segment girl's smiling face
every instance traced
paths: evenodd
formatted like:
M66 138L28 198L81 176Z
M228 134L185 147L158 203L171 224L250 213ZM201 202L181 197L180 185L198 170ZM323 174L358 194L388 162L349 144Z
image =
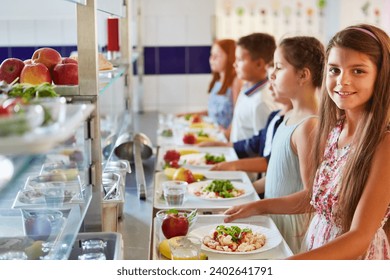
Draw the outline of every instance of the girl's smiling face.
M328 60L326 67L326 88L329 95L338 108L348 111L363 111L366 103L371 99L377 74L377 70L376 66L367 55L351 49L335 47L330 50Z

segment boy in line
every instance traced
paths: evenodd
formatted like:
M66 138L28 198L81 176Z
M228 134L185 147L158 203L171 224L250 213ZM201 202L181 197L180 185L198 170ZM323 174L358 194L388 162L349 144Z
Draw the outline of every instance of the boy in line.
M257 134L260 129L266 126L268 117L271 112L278 109L272 98L269 88L269 82L267 76L267 70L273 59L273 55L276 48L275 40L273 36L263 33L254 33L240 38L237 42L235 68L238 78L242 80L244 84L240 92L235 106L230 134L226 132L230 142L235 142L240 140L247 139Z

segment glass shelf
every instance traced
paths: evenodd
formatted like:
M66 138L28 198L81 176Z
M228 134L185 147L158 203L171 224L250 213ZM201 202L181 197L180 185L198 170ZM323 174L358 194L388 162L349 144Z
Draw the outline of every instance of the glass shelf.
M126 70L125 66L121 66L117 67L114 67L113 70L99 71L98 74L99 90L99 94L103 94L114 82L125 74ZM77 85L75 86L56 86L55 89L56 93L62 96L75 96L80 95L79 88Z
M69 257L72 247L83 221L92 198L92 186L82 183L82 190L77 201L64 202L63 205L56 207L50 207L44 203L33 203L21 205L16 208L12 207L18 199L18 195L25 186L29 176L37 176L41 172L43 163L50 157L50 153L45 155L17 156L7 158L15 165L13 177L8 183L4 185L1 191L0 210L0 259L10 257L10 251L18 251L18 256L27 257L27 259L66 259ZM35 217L31 223L32 229L27 229L26 220L31 216ZM80 175L86 172L86 168L80 163L79 173ZM36 219L36 212L43 216L42 211L46 215L43 220Z
M99 94L101 94L105 92L114 82L125 74L126 68L122 67L114 67L114 69L112 70L103 71L99 71Z
M85 191L85 206L75 205L69 205L69 207L57 209L51 208L7 209L0 209L0 259L16 258L33 260L38 259L63 260L68 259L80 227L85 215L85 209L88 207L91 200L91 192L89 186Z
M64 1L72 2L78 4L84 5L84 7L87 3L87 0L66 0Z

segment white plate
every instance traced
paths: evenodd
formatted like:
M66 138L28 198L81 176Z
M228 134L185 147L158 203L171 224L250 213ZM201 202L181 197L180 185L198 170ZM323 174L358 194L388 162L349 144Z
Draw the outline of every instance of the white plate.
M188 193L200 199L215 201L223 201L239 199L243 198L252 194L254 190L252 185L247 183L236 182L232 182L233 186L237 189L240 189L245 191L243 195L235 197L229 198L209 198L195 195L195 193L201 191L202 188L208 185L213 181L211 180L207 180L209 181L203 181L189 184L187 187Z
M214 164L206 164L200 160L205 157L203 156L207 153L214 155L225 155L225 160L230 161L237 160L238 156L232 147L201 147L173 145L169 145L165 146L161 146L158 152L157 165L157 170L163 170L164 164L164 157L165 153L169 150L177 150L177 151L190 149L191 150L198 151L198 153L184 155L180 157L180 165L184 159L191 160L198 160L201 162L198 164L184 164L184 167L191 169L206 169L204 168L210 169Z
M244 203L256 201L260 199L252 186L253 189L252 194L245 197L240 196L240 199L232 200L224 200L214 201L202 199L187 193L185 202L179 209L195 208L202 209L226 209L231 207L231 206L243 204ZM238 180L251 186L251 182L249 178L245 172L239 171L198 171L203 174L210 179L221 179ZM162 188L162 183L168 180L164 172L155 172L154 182L155 186L154 187L155 195L153 196L154 202L153 206L157 209L169 209L170 207L166 205L165 200L161 198Z
M195 154L191 154L183 155L180 157L179 164L181 165L197 167L210 167L210 168L215 164L206 164L206 160L205 159L206 153L199 153ZM223 154L221 153L217 154L215 153L209 153L212 154L214 156L220 156ZM225 157L225 162L226 160L226 155Z
M266 236L266 241L263 247L252 251L246 252L228 252L215 250L208 247L202 244L202 250L220 254L241 255L254 254L272 249L279 245L282 241L282 237L277 230L255 225L246 224L232 223L225 224L217 224L209 225L197 228L190 232L189 235L198 237L202 239L207 236L210 236L218 225L231 226L238 226L241 228L250 228L255 234L255 232L263 234Z
M165 163L163 159L165 153L169 150L178 150L176 151L185 150L195 150L199 153L189 154L181 156L180 161L182 162L183 159L199 159L203 157L207 153L214 155L221 155L221 154L225 155L225 159L227 162L230 161L238 160L238 157L233 147L198 147L194 146L172 145L167 145L159 148L156 169L158 170L162 170ZM209 169L214 165L207 165L204 163L196 165L190 164L186 164L183 166L192 169L205 169L205 168Z

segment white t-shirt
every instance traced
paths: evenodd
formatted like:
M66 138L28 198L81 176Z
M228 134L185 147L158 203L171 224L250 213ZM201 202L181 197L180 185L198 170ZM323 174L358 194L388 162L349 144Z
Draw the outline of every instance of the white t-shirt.
M265 127L268 119L269 114L273 111L278 109L277 105L273 101L269 87L269 83L266 82L247 95L246 93L250 87L245 86L241 89L235 106L234 111L230 136L230 142L235 142L240 140L247 139L257 134L259 130Z

